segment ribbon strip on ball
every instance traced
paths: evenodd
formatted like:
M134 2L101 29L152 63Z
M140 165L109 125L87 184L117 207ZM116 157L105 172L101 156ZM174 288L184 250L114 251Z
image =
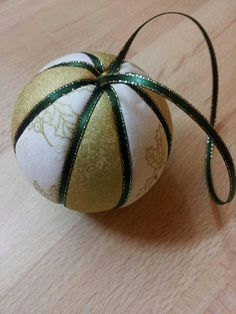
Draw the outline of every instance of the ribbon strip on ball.
M171 150L172 132L172 122L169 110L165 99L169 100L182 110L196 122L207 135L206 160L206 175L209 192L213 200L220 205L226 204L234 198L236 186L234 161L227 147L214 128L216 117L218 94L218 73L216 57L210 38L200 23L190 16L179 12L164 12L153 17L141 25L130 37L117 56L101 53L86 53L74 54L59 58L42 69L24 89L19 98L12 118L12 137L17 159L23 171L38 191L49 199L73 209L88 212L96 212L129 205L146 193L158 179L163 171ZM211 59L213 85L210 122L186 100L175 92L162 84L149 78L140 68L124 60L133 41L141 29L154 19L167 14L181 15L189 19L198 26L206 41ZM219 198L214 187L211 170L212 153L214 146L218 149L226 165L230 184L228 196L225 201ZM139 136L141 141L148 142L148 146L144 150L144 144L139 142ZM145 129L140 131L138 126L144 122Z

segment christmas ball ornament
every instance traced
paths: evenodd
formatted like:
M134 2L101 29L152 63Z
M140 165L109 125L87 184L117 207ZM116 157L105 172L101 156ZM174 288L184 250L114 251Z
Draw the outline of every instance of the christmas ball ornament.
M23 172L28 179L40 193L55 202L63 202L66 207L86 212L101 211L128 205L138 199L152 187L163 171L167 160L172 130L171 116L166 102L164 98L146 89L139 91L125 84L112 84L107 88L100 88L97 78L104 76L115 57L109 54L99 53L75 53L60 58L46 65L25 87L19 97L13 115L12 129L15 140L15 151L17 160ZM123 74L128 73L145 74L140 68L128 62L123 62L118 73ZM164 129L160 119L166 121Z
M215 202L222 205L231 201L235 194L236 185L234 164L230 152L214 128L216 119L218 86L218 72L215 54L210 38L200 23L188 15L176 12L166 12L153 17L140 26L130 37L117 56L104 53L74 53L55 60L45 66L25 87L19 97L14 110L12 120L12 139L17 161L26 177L41 194L56 203L62 203L67 207L75 210L87 212L96 212L129 205L145 194L156 182L164 170L171 148L171 142L173 135L172 122L166 99L173 103L197 123L207 135L206 164L206 175L209 192ZM205 39L211 58L213 85L211 116L209 121L185 99L164 85L151 79L145 72L135 65L124 60L135 37L142 28L153 19L166 14L177 14L185 16L197 25ZM228 196L225 201L219 198L214 187L211 170L212 153L214 146L218 149L226 165L230 186Z

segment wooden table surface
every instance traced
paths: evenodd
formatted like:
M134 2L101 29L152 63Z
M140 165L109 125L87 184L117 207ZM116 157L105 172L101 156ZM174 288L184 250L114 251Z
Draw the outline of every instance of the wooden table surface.
M104 51L116 53L133 30L149 17L166 10L176 10L191 14L203 24L211 36L219 62L220 84L218 130L228 145L235 160L236 154L236 102L235 93L236 71L236 2L232 0L199 1L153 0L110 1L106 0L87 1L83 0L1 0L0 5L0 95L1 99L0 124L0 314L57 313L180 313L202 313L213 314L236 313L236 201L221 208L214 205L209 197L204 176L204 152L206 136L190 119L171 103L170 107L174 122L174 140L172 154L164 173L153 189L139 201L128 207L98 214L86 214L74 212L49 202L38 194L26 181L17 166L10 139L10 121L11 111L20 90L42 65L59 56L76 51ZM127 58L142 67L155 79L159 80L185 97L206 115L209 115L211 84L211 73L208 52L199 32L187 19L170 15L152 23L139 35ZM215 175L219 192L225 194L227 187L224 167L217 155L214 163Z

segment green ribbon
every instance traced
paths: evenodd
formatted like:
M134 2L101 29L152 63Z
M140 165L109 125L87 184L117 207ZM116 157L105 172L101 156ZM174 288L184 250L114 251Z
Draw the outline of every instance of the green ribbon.
M131 86L135 86L149 89L166 98L172 102L185 112L189 116L201 127L215 145L219 151L226 165L229 177L230 185L230 189L228 197L226 201L222 201L217 197L215 197L216 193L211 193L213 192L210 185L209 188L210 192L214 200L219 204L224 204L231 201L233 199L235 192L235 172L233 160L225 144L215 130L209 123L205 117L186 100L182 97L167 87L144 76L139 75L131 73L126 74L113 74L105 76L98 78L100 86L105 86L108 84L119 84L123 83ZM212 150L207 151L207 159L212 157Z
M108 69L108 75L100 77L98 80L100 85L103 86L109 84L121 83L140 88L147 88L166 98L175 104L194 120L204 131L208 135L206 151L206 165L205 167L207 183L209 192L212 198L217 204L222 205L231 201L235 197L236 184L235 169L232 157L227 147L218 134L214 129L215 125L217 108L218 94L218 71L217 62L213 46L207 33L200 23L192 17L186 14L177 12L164 12L151 18L137 28L137 30L132 34ZM131 73L122 75L118 73L121 65L124 60L133 41L141 29L152 20L165 15L181 15L191 20L200 30L207 44L211 60L212 72L212 90L211 109L210 122L196 109L187 101L169 88L159 83L144 76L133 74ZM230 186L228 195L225 201L219 198L214 187L211 169L212 156L214 145L215 145L224 160L228 174Z
M59 197L59 202L66 204L66 199L67 191L76 156L78 151L86 129L92 114L99 100L103 93L104 89L100 87L96 87L90 97L85 107L79 120L69 147L63 168L60 180Z
M86 69L92 73L96 76L100 75L100 74L99 70L94 67L94 66L86 62L74 61L68 61L66 62L62 62L52 66L46 69L47 70L52 68L61 67L75 67L82 68Z
M91 53L85 52L81 52L86 55L91 59L95 66L95 68L100 72L98 73L103 73L101 72L105 71L104 67L100 59L96 56Z
M131 189L131 175L132 171L131 166L131 158L130 154L129 143L126 128L122 111L117 94L115 90L112 86L108 85L105 90L106 91L111 102L115 118L117 130L120 146L120 150L122 162L123 170L123 184L121 196L119 201L116 207L120 207L124 205L128 198L129 193Z

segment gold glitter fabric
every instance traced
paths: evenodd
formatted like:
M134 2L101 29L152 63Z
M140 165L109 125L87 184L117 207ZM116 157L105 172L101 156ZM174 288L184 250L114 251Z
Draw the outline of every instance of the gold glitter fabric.
M77 80L85 79L89 79L94 80L95 76L90 72L86 69L84 69L73 67L56 67L44 71L35 76L24 88L20 95L18 99L13 113L12 122L12 139L13 139L19 126L32 109L43 99L51 93L63 86Z
M75 161L67 191L66 202L66 207L87 212L93 212L107 210L115 207L120 199L122 188L122 163L120 155L119 143L112 107L109 98L105 92L98 102L87 127L78 152Z

